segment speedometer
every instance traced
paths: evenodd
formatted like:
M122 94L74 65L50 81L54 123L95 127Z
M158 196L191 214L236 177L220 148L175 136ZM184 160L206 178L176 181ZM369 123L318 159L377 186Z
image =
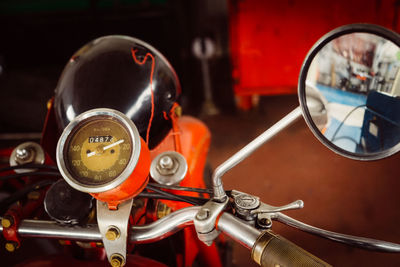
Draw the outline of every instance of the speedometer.
M127 129L117 121L111 118L105 117L98 117L95 121L85 123L83 126L79 127L69 140L67 138L67 149L64 151L66 159L67 167L72 175L84 184L93 185L103 185L113 180L120 175L127 165L135 145L132 141Z
M115 110L107 109L95 109L84 113L74 119L65 129L59 140L57 148L57 163L61 173L65 180L74 188L81 191L91 193L100 200L108 201L124 200L139 193L142 188L147 184L150 161L148 148L140 136L133 122L122 113Z

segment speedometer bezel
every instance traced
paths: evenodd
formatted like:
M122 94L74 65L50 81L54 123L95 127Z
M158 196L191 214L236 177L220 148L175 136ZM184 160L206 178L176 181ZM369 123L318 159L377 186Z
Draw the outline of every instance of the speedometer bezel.
M101 193L115 188L122 184L132 173L134 171L139 159L141 148L141 144L139 132L133 122L122 113L116 110L105 108L99 108L87 111L81 114L69 123L62 133L57 145L56 154L57 165L59 166L59 171L68 184L79 191L90 193ZM97 116L100 118L109 117L118 121L125 127L132 141L132 152L129 160L124 170L115 178L111 181L100 185L93 185L85 184L77 180L68 169L66 161L65 153L64 153L70 139L70 135L76 133L76 127L79 127L87 121L92 121Z

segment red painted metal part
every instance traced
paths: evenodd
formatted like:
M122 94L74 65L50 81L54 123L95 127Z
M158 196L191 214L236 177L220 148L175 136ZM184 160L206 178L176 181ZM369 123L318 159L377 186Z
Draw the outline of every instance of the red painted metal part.
M175 150L175 139L178 135L181 145L181 153L186 159L188 166L188 171L187 175L180 184L182 186L205 188L205 184L203 178L203 172L209 147L211 136L207 127L200 121L192 117L184 116L177 121L177 126L178 132L171 131L169 134L161 144L151 151L151 157L154 158L159 154L165 151ZM172 201L169 204L174 207L180 208L188 206L188 204L178 204ZM171 191L175 193L195 196L199 195L196 193L184 193L180 191Z
M104 202L107 202L110 209L117 209L118 204L139 194L146 186L148 182L148 176L150 168L150 153L147 145L141 137L141 149L139 159L134 170L130 176L121 184L117 187L113 189L103 192L90 194L95 198Z
M307 53L314 43L326 33L335 28L349 23L368 23L377 24L398 31L399 27L399 2L394 0L381 1L369 0L356 0L352 1L344 0L327 1L313 0L288 0L274 1L252 0L229 0L230 12L230 44L233 69L234 89L236 96L243 97L239 101L240 106L249 108L251 104L250 95L269 95L295 93L301 65Z
M3 225L3 229L2 233L5 240L14 242L16 244L16 248L19 248L21 243L18 234L18 228L20 221L20 220L22 213L22 209L20 205L19 204L15 204L8 210L4 216L4 217L9 219L11 222L11 224L8 228Z
M192 117L184 116L176 120L173 130L158 147L151 151L151 157L153 158L163 151L175 150L176 146L177 137L179 138L181 153L187 161L188 167L188 172L185 178L181 181L180 185L190 187L205 188L204 177L204 168L211 139L211 135L207 127L200 121ZM177 255L177 263L181 266L191 266L197 257L201 258L204 266L222 266L221 260L218 254L218 251L215 245L209 247L200 242L193 227L188 227L184 229L184 237L185 253L182 260L178 258L182 256ZM172 211L180 209L191 205L187 203L162 200L163 203L170 207ZM199 196L198 193L169 190L172 192L178 194L192 196Z

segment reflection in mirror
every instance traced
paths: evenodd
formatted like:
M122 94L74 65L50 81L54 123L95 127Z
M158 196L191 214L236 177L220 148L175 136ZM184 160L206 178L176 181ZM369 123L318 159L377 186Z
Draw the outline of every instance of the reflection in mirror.
M364 155L389 150L400 142L400 48L390 41L371 33L350 33L332 40L317 53L310 66L306 81L306 97L307 107L314 123L324 136L338 147L346 151Z

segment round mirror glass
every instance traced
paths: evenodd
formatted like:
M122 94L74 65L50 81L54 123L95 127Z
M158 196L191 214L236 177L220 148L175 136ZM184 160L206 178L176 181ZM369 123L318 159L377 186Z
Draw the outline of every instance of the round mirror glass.
M351 158L362 159L376 159L390 155L398 151L400 147L400 48L396 43L397 34L383 28L364 24L357 32L357 25L343 27L343 33L339 29L324 37L309 54L303 66L299 84L300 100L306 120L316 136L326 145L336 152Z

